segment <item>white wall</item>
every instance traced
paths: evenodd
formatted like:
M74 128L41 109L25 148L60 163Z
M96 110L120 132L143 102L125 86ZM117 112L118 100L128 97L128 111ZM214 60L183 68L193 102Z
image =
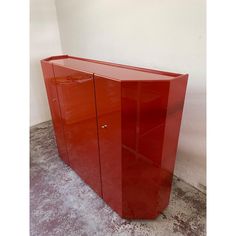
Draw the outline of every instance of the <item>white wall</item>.
M42 73L40 65L40 59L53 55L62 54L60 38L58 27L55 4L53 0L31 0L30 3L30 124L31 126L45 121L51 119L51 118L47 101L45 86L44 85Z
M116 1L104 0L96 1L88 0L56 0L56 5L63 51L64 53L73 55L151 68L183 73L190 73L189 81L182 123L175 174L189 183L200 189L205 189L200 186L206 185L205 180L206 157L205 152L205 101L206 97L205 88L206 67L205 42L205 0L199 0L125 0Z

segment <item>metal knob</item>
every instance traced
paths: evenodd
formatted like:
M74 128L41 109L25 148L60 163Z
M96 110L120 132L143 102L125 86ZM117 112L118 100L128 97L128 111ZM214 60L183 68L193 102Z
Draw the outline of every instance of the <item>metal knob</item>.
M104 128L102 129L107 128L107 125L106 124L102 125L101 128Z

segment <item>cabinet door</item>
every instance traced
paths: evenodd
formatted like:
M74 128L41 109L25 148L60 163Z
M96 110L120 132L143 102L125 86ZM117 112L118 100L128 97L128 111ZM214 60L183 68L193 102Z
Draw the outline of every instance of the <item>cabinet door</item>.
M47 92L48 100L50 108L54 130L57 145L58 149L59 155L64 162L68 164L68 157L66 145L64 136L62 119L61 118L59 103L57 95L57 92L56 85L54 77L53 66L51 63L44 61L41 62L44 78L45 84Z
M121 86L120 82L106 78L95 75L96 101L97 106L98 122L99 143L100 149L100 155L101 171L102 181L103 197L106 203L108 204L122 216L122 204L121 165L121 93Z
M94 84L93 74L83 72L79 72L74 70L55 65L54 66L55 78L57 86L57 89L61 112L63 121L65 137L66 141L70 165L79 175L84 181L88 184L101 196L101 189L100 168L98 146L97 124L95 103Z

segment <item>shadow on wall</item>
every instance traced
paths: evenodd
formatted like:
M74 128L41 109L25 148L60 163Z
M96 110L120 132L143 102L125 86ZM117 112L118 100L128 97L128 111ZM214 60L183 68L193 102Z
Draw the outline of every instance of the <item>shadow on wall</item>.
M206 105L205 101L206 95L202 90L194 88L193 86L188 86L187 91L185 102L180 134L179 141L176 164L175 169L175 175L202 191L205 192L206 188L206 121ZM189 79L191 81L191 74Z

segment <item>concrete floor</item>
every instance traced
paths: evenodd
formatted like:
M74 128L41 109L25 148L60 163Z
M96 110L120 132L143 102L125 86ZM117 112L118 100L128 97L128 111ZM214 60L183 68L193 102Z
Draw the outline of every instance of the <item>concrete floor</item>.
M189 185L175 177L173 183L171 198L170 203L166 210L158 217L154 220L150 221L131 221L122 219L97 196L69 167L62 162L58 156L51 122L45 122L31 128L31 159L30 172L31 176L30 193L30 228L31 236L87 236L93 235L104 236L115 235L130 236L142 236L149 235L154 236L185 235L194 236L205 235L206 205L205 195Z

